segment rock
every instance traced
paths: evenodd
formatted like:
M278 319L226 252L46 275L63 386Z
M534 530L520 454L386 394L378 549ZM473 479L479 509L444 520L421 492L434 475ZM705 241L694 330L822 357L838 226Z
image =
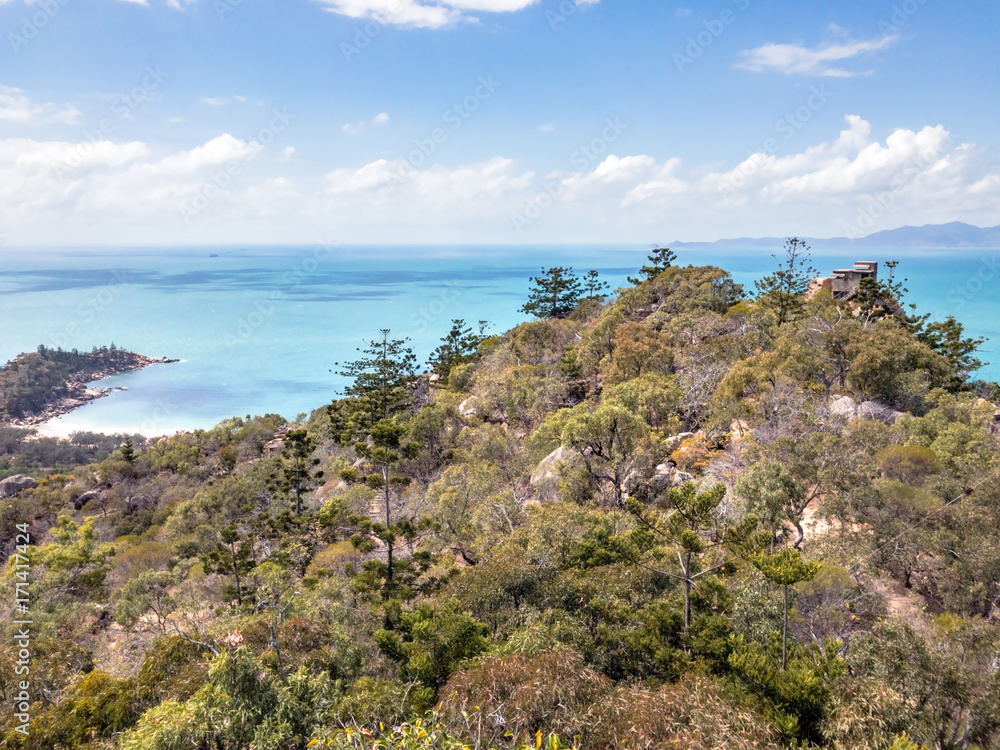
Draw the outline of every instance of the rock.
M884 404L872 401L866 401L861 404L858 409L858 416L862 418L876 420L888 424L894 424L899 418L903 416L903 412L899 412Z
M464 401L458 406L459 414L464 418L471 418L478 415L478 408L477 406L481 399L477 396L471 396Z
M139 494L131 496L126 500L126 505L130 512L134 512L144 508L155 506L155 502L146 495Z
M438 382L442 379L439 373L430 373L428 376L428 381L433 384Z
M858 408L858 404L850 396L841 396L831 401L829 407L831 414L844 417L849 421L857 416Z
M15 475L0 481L0 498L5 498L16 497L24 490L36 488L39 484L32 478L25 475Z
M90 502L95 500L102 501L105 497L104 493L97 490L93 490L82 494L74 500L74 509L78 511Z
M671 464L664 463L657 466L655 474L652 480L654 487L659 490L680 486L685 483L693 480L695 476L679 470Z
M663 447L664 455L669 456L679 448L684 441L695 436L695 433L688 432L684 432L667 438L663 441Z
M875 420L890 424L894 423L904 414L884 404L873 401L866 401L859 404L849 396L841 396L831 401L829 407L832 415L844 417L848 421L857 418Z
M572 464L579 460L577 454L570 450L560 446L541 461L532 474L530 480L530 485L534 487L544 499L553 500L557 498L561 467Z

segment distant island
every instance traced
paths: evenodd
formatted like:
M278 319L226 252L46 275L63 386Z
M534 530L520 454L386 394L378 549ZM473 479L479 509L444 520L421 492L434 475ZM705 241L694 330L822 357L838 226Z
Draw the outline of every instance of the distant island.
M908 226L875 232L864 237L853 239L846 237L822 238L803 238L813 249L838 248L900 248L923 249L979 249L1000 248L1000 226L983 228L961 222L952 222L938 225ZM752 238L743 237L730 239L722 239L712 242L674 242L671 247L692 249L713 247L772 248L781 245L784 239L775 237Z
M122 388L89 388L87 384L116 374L141 370L151 365L178 362L178 359L153 358L118 348L113 344L89 352L67 351L39 346L37 351L21 354L0 368L0 425L21 426L32 426L44 423Z

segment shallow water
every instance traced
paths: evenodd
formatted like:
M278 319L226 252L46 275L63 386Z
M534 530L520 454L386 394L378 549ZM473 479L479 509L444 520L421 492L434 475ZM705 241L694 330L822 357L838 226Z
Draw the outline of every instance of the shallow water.
M335 398L344 384L335 363L355 357L355 349L387 327L395 337L410 337L417 356L425 360L455 318L490 321L498 333L525 319L518 311L526 296L530 278L544 266L571 265L581 272L595 267L614 288L643 263L647 249L631 247L515 247L307 248L210 248L62 251L5 251L0 254L0 362L41 345L85 349L111 343L140 353L184 360L102 380L100 385L127 387L44 426L44 433L65 435L78 430L142 432L150 435L212 426L229 417L272 412L293 418ZM899 259L909 290L907 300L937 318L955 314L972 334L1000 341L1000 251L898 251L864 252L867 260ZM767 251L732 248L680 252L680 263L721 265L748 287L776 264ZM813 252L814 264L823 275L860 259L841 252ZM987 353L979 358L998 361L978 373L982 378L1000 379L1000 357Z

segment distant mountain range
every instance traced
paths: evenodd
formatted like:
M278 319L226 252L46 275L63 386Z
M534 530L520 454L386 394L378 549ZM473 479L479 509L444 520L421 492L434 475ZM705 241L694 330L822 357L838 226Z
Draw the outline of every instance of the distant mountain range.
M803 238L813 249L849 247L866 248L960 249L982 248L1000 248L1000 226L983 228L960 222L952 222L946 224L902 227L895 229L879 231L858 239L850 239L846 237L824 238ZM759 247L766 248L781 248L786 238L782 237L748 238L744 237L710 242L676 242L671 244L671 248L708 248L712 247L745 248Z

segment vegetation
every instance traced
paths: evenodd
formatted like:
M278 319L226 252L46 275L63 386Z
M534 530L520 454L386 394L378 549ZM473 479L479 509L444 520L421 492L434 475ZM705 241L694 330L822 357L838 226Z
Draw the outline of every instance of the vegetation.
M36 352L24 354L0 368L0 423L42 414L46 407L71 395L70 383L85 383L113 373L137 369L143 365L145 360L134 353L119 349L112 343L110 347L94 348L91 352L67 351L39 346Z
M537 318L494 338L454 320L422 376L407 343L386 330L340 369L351 381L343 396L293 425L274 415L230 419L214 428L162 438L80 436L66 443L29 440L26 431L0 431L0 458L34 476L39 485L0 502L0 541L9 556L19 527L30 529L31 732L17 732L13 597L0 602L5 637L0 645L0 733L5 747L31 750L244 750L412 748L581 748L977 750L1000 747L1000 550L1000 445L996 385L974 381L976 348L956 320L939 323L902 311L893 279L848 301L806 292L807 251L793 240L779 270L761 282L753 299L722 268L678 265L669 249L656 250L631 284L607 299L598 279L558 267L535 279L526 311ZM19 573L11 557L0 585L12 592Z

